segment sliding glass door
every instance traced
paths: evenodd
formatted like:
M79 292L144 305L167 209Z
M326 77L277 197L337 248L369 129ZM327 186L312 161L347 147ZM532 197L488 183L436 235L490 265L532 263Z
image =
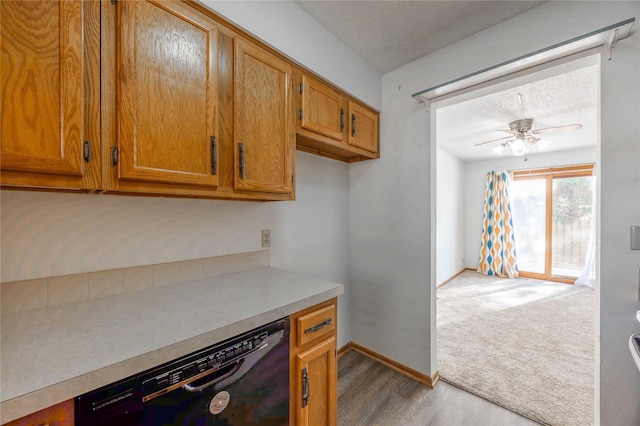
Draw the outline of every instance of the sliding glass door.
M584 266L588 247L592 216L592 197L593 165L522 171L514 172L514 179L511 188L511 194L518 267L521 275L536 278L567 282L573 282L580 274Z

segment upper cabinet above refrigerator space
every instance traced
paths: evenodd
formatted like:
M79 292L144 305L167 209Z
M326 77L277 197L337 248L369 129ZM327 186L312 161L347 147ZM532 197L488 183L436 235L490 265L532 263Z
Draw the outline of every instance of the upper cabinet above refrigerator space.
M360 102L353 99L338 89L307 73L301 72L296 74L297 103L297 146L298 150L304 151L348 162L379 158L379 113Z

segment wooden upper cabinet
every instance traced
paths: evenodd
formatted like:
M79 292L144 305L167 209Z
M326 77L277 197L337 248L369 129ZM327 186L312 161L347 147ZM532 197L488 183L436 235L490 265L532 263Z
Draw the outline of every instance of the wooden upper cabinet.
M299 150L347 162L359 161L368 159L379 158L378 127L378 113L362 104L351 99L338 89L303 71L297 70L294 75L297 82L295 96L297 106L295 112L297 121L296 132L296 148Z
M117 115L118 179L216 187L218 183L217 164L217 64L218 30L213 20L180 1L117 1L118 34L117 83L118 96Z
M348 144L365 150L377 154L379 150L378 143L378 114L367 108L353 101L348 101L349 129L347 140Z
M290 64L250 42L240 38L234 38L234 44L234 169L234 190L293 194L294 152L295 142L295 126L292 120L291 101L291 80L292 68Z
M303 75L299 89L301 100L301 109L299 112L299 130L304 129L315 132L333 139L337 141L342 141L344 137L345 123L344 96L329 86L309 76Z
M99 82L99 33L100 5L96 2L66 1L17 1L1 0L0 5L0 41L2 58L0 74L2 92L0 153L3 185L80 189L97 189L100 185Z

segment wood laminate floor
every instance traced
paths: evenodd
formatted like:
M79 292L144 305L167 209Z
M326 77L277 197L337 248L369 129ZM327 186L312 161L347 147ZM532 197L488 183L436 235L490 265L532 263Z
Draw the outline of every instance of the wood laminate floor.
M401 374L354 350L350 350L338 359L338 426L371 426L376 425L393 426L397 425L420 426L537 426L540 424L441 381L437 383L433 390Z

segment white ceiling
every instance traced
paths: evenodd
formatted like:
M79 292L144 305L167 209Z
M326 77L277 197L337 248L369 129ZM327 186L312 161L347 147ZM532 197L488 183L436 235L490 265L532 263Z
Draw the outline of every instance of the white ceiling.
M508 1L439 1L429 0L407 1L400 0L390 1L370 0L366 1L322 0L293 0L338 39L379 72L383 74L446 46L517 15L546 2L526 0Z
M518 100L518 93L522 94L525 117L534 119L533 129L552 127L573 124L583 124L583 129L539 135L543 139L530 149L529 156L537 153L582 148L596 145L597 135L598 69L596 65L590 66L543 78L527 83L437 109L436 116L436 129L438 146L460 159L466 162L499 157L491 148L500 146L500 141L479 146L473 145L509 135L498 129L509 129L509 122L523 118ZM511 155L508 150L501 155Z
M420 0L416 1L294 0L298 5L371 66L383 74L546 2L525 0L503 1ZM534 118L533 129L578 123L584 126L581 130L543 135L543 142L548 143L545 152L596 145L597 131L598 74L595 65L559 75L532 78L518 86L437 109L437 145L466 162L498 157L491 149L499 143L474 147L475 144L504 136L498 129L508 129L511 121L522 118L517 95L522 92L526 118ZM528 153L534 156L541 143Z

